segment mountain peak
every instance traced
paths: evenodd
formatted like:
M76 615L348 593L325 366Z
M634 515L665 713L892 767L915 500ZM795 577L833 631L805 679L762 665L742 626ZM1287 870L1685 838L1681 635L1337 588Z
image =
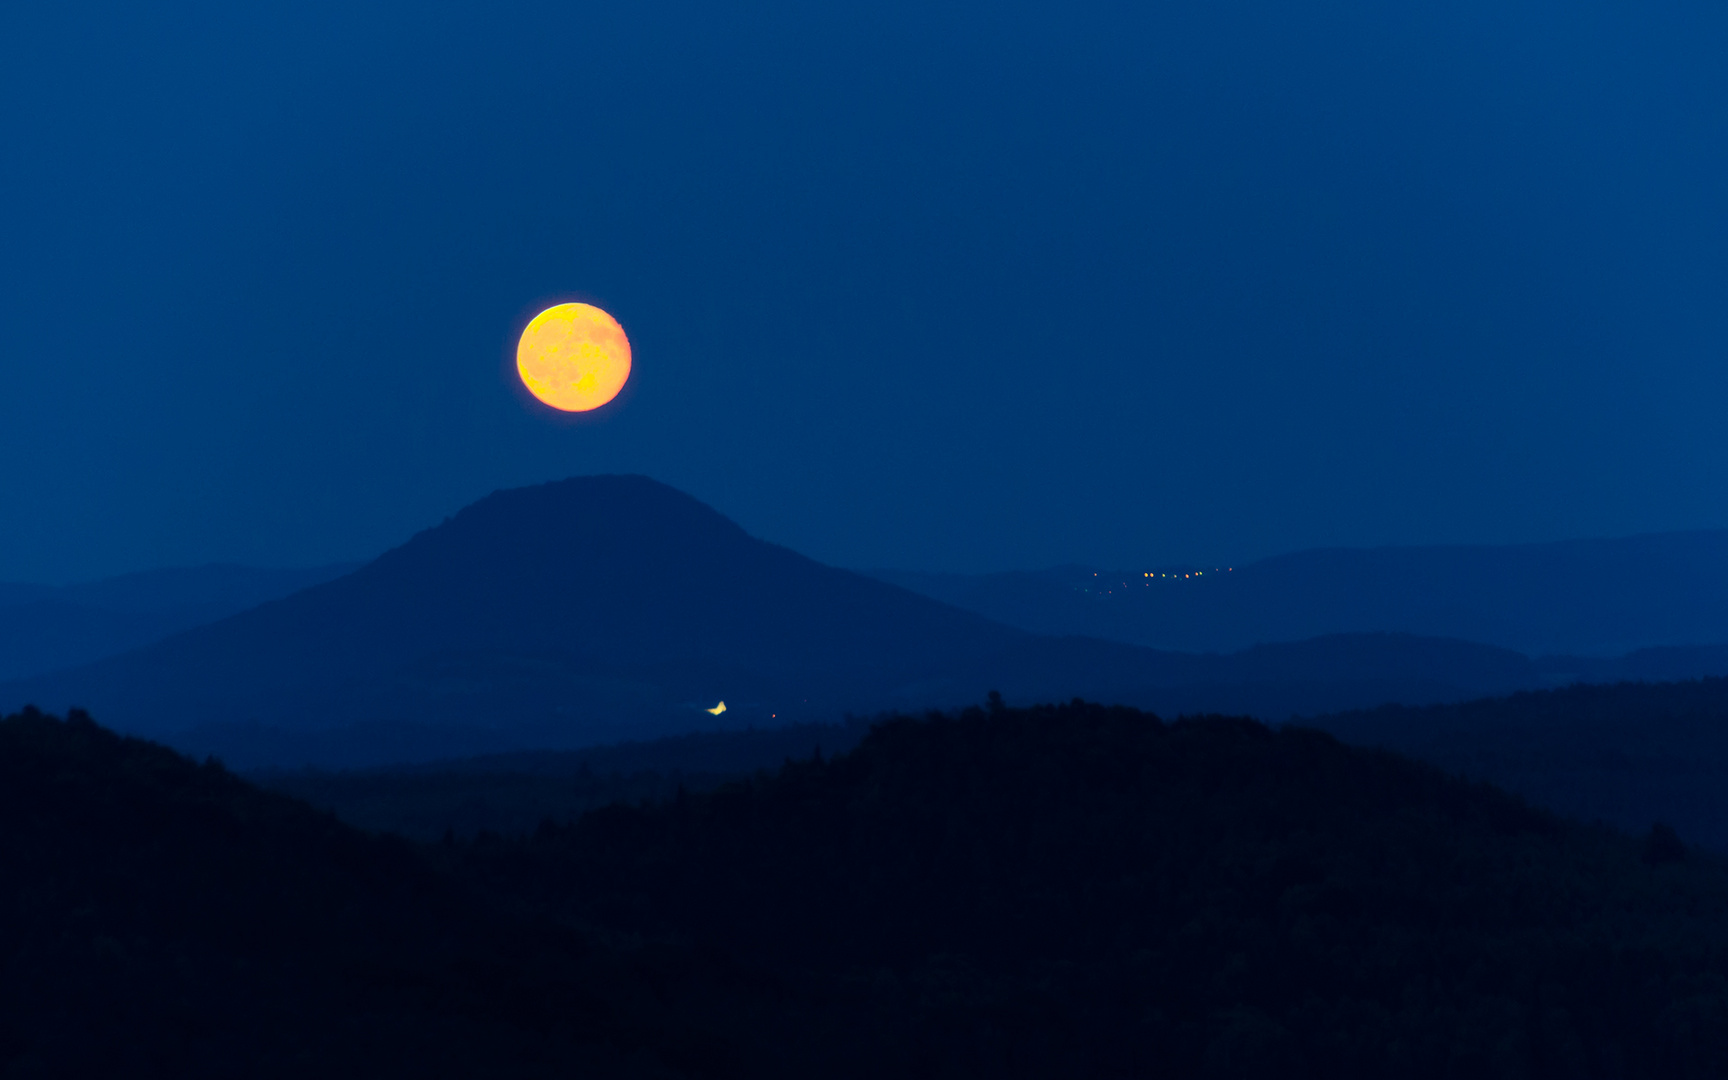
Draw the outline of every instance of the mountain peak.
M646 476L632 474L582 475L519 488L499 489L466 506L440 524L420 532L407 543L385 554L387 560L428 537L459 534L513 535L525 544L534 545L609 535L689 534L693 541L725 536L737 542L749 539L742 529L723 515L692 496Z
M617 521L681 517L693 522L703 519L742 532L729 519L692 496L648 476L637 474L599 474L568 477L531 486L499 489L460 510L450 521L485 519L494 515L530 513L571 515L572 519L611 514Z
M724 516L690 496L643 476L586 476L492 493L348 576L84 669L6 687L6 697L86 706L120 728L158 736L210 725L257 724L299 730L363 723L521 730L530 745L574 745L714 725L706 710L722 699L735 725L780 723L886 707L898 687L986 656L1025 637L1018 631L751 537Z

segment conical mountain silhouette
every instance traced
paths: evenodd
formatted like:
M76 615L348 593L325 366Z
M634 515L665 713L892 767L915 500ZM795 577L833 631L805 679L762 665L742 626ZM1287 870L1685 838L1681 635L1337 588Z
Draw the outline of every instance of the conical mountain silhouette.
M1272 718L1391 701L1434 702L1527 685L1532 677L1524 656L1465 643L1370 635L1256 649L1231 656L1191 656L1081 638L1043 638L759 540L695 499L643 476L598 476L494 493L351 574L137 650L71 671L0 685L0 706L88 707L104 724L199 752L215 750L236 764L362 764L534 747L571 747L692 730L837 719L842 713L969 704L993 687L1019 701L1090 696L1172 711L1241 710Z
M436 726L559 728L562 741L651 733L691 725L683 720L724 697L739 724L889 704L895 687L980 660L1030 636L867 577L828 567L759 539L691 497L643 476L596 476L494 493L347 576L139 650L64 674L12 684L4 696L85 706L119 729L160 736L212 724L258 724L291 729L326 728L360 721Z
M206 637L234 650L236 662L259 664L258 638L295 651L264 661L269 671L290 657L314 670L360 677L431 655L478 650L527 657L559 656L590 668L637 673L709 669L775 681L852 680L867 672L908 673L981 654L1025 636L990 621L812 560L758 539L691 497L645 477L601 475L494 493L346 578L210 629Z

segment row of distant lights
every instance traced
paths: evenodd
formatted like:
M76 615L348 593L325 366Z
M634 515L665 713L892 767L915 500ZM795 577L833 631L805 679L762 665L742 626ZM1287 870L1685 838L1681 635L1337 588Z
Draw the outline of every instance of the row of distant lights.
M1203 571L1196 571L1189 573L1160 573L1146 572L1142 576L1149 579L1189 579L1205 575ZM1213 573L1233 572L1233 568L1214 568ZM1093 573L1095 577L1101 576L1097 573Z
M1192 579L1204 576L1205 571L1195 571L1188 573L1165 573L1147 572L1143 573L1143 578L1148 579L1143 582L1148 588L1157 579L1179 580ZM1213 574L1232 572L1234 568L1214 568ZM1103 590L1105 595L1111 595L1113 591L1112 587ZM1092 589L1088 588L1079 591L1095 594ZM1099 573L1095 572L1093 577L1100 577ZM1124 587L1129 583L1123 582Z

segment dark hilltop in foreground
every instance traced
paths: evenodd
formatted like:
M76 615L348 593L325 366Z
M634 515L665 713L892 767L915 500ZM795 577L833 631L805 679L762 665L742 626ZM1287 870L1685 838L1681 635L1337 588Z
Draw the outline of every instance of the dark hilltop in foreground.
M1534 804L1582 821L1600 821L1640 836L1658 822L1677 829L1689 844L1728 854L1728 678L1673 683L1581 685L1429 707L1396 706L1303 718L1297 725L1326 731L1352 745L1386 748L1473 780L1489 782ZM702 733L571 751L539 751L362 770L263 770L248 774L264 785L305 799L360 827L434 840L448 830L467 837L481 831L531 831L544 816L562 820L616 801L654 799L738 779L789 760L850 749L869 732L871 720L856 717L846 723Z
M9 1075L318 1076L644 1076L1707 1077L1728 1074L1728 868L1659 828L1640 838L1562 820L1497 790L1319 733L1217 717L1169 724L1142 712L1077 703L1059 707L981 709L880 723L848 754L800 760L741 782L543 824L531 834L424 844L360 833L298 802L90 722L25 713L0 721L0 878L7 882L0 1059Z

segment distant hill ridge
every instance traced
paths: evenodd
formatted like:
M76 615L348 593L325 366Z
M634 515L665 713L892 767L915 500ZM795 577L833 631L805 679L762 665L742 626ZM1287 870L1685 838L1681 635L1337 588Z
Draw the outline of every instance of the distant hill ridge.
M962 706L995 689L1016 704L1085 697L1150 708L1164 715L1232 711L1274 720L1396 701L1417 704L1459 700L1542 685L1546 675L1522 655L1490 646L1396 634L1338 635L1217 655L1182 654L1087 638L1038 636L760 540L691 497L644 477L599 475L494 493L350 574L139 649L59 674L0 683L0 706L90 707L122 730L159 738L197 754L215 753L236 766L357 766L600 744L708 729L839 721L845 714ZM718 720L706 711L723 699L728 707Z
M1714 678L1661 684L1584 685L1464 702L1414 707L1393 705L1302 720L1352 743L1384 747L1474 779L1491 782L1559 812L1636 831L1661 821L1678 829L1683 838L1728 853L1728 679Z
M78 666L217 620L353 571L357 562L305 568L261 568L224 564L151 570L66 586L0 583L0 679L25 677Z
M1181 651L1235 651L1260 642L1291 641L1332 634L1382 631L1479 641L1531 655L1570 654L1603 657L1659 646L1728 644L1728 531L1717 530L1515 545L1470 545L1316 549L1285 554L1186 579L1147 577L1147 571L1068 566L1042 571L971 575L872 570L871 575L1031 632L1086 635Z

